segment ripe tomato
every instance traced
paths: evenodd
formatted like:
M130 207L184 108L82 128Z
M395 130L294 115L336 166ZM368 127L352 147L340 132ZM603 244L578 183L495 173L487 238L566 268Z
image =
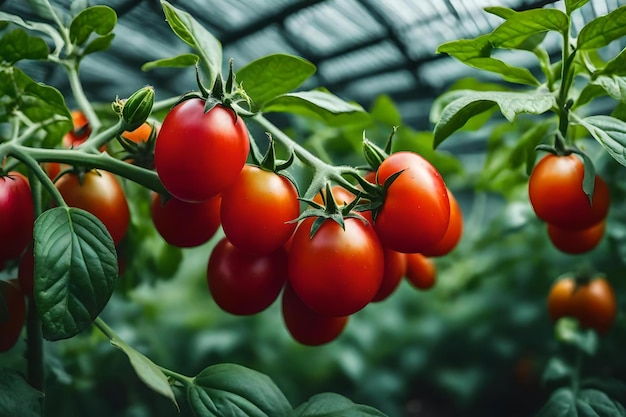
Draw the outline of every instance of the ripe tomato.
M286 328L294 340L304 345L311 346L317 346L328 343L336 339L343 331L350 316L336 317L321 315L310 309L297 295L288 282L283 291L282 298L282 315Z
M184 202L173 197L164 202L158 193L152 192L151 215L154 226L165 241L174 246L181 247L195 247L207 242L218 230L220 223L220 195L203 202L195 203Z
M207 273L208 287L217 305L225 311L235 315L251 315L261 312L271 305L278 297L287 279L287 252L282 248L267 255L257 255L239 249L232 245L227 239L223 237L213 250L209 259Z
M446 186L441 176L434 166L418 154L410 152L398 152L389 156L379 167L377 173L377 182L382 185L389 177L398 172L403 171L389 187L382 206L376 219L374 226L383 246L403 253L414 253L426 250L440 241L443 237L450 221L450 205Z
M407 269L407 263L406 254L384 248L384 272L381 284L376 294L372 300L374 302L382 301L386 299L396 290L405 274Z
M195 98L186 100L176 106L166 115L156 140L154 156L155 168L165 188L175 197L184 201L197 202L206 200L218 194L234 183L239 175L246 161L250 145L246 126L242 118L235 115L233 111L219 105L204 113L205 100Z
M241 172L235 183L229 187L222 193L221 214L222 227L226 236L231 243L240 249L260 254L273 252L286 243L296 228L297 223L287 223L299 217L300 204L296 187L286 178L273 172L264 170L256 166L246 165Z
M461 209L457 200L450 190L447 188L450 205L450 222L442 239L433 246L426 249L421 252L424 256L433 257L444 256L451 252L457 245L461 238L463 230L463 215Z
M27 178L19 172L11 172L6 176L0 178L0 259L6 260L19 257L33 238L34 214L34 206L29 183Z
M130 212L124 191L115 176L109 172L101 170L90 170L84 174L81 184L78 174L71 172L62 176L55 184L68 206L80 208L89 212L98 218L105 226L111 235L115 246L119 243L126 233L130 222Z
M33 296L34 286L34 258L33 247L31 243L24 253L21 258L19 263L18 270L18 283L20 288L24 295L29 296Z
M345 230L333 220L325 219L311 240L310 231L315 218L306 218L298 226L294 234L289 253L289 280L299 298L310 308L319 314L338 317L353 314L367 305L375 296L381 284L384 271L384 256L383 249L371 225L354 218L345 218Z
M152 132L153 128L158 131L158 126L152 124L147 122L145 122L133 131L124 131L122 134L123 137L134 142L139 143L144 142L148 140Z
M585 229L577 230L562 229L550 224L547 225L547 232L551 242L556 248L565 253L572 254L580 254L588 252L595 248L603 238L605 232L606 222L604 220L597 224Z
M426 290L432 288L436 282L436 267L432 259L418 253L406 254L407 267L406 278L409 283L416 288L422 290Z
M64 135L62 143L65 148L73 148L78 146L85 142L88 138L91 133L91 129L88 121L85 115L82 111L78 110L73 110L71 113L73 124L73 130Z
M584 165L578 157L573 154L562 156L548 154L539 161L531 173L529 180L529 198L536 215L542 220L559 228L580 230L588 228L600 222L607 216L610 202L609 190L605 182L600 176L596 176L594 191L591 202L583 190L582 185L584 173Z
M548 312L553 320L568 316L576 318L582 327L591 328L601 334L606 333L612 324L617 313L617 303L614 290L606 279L601 277L596 277L578 285L573 278L564 278L554 283L550 290L548 298Z
M17 341L21 333L24 324L26 313L26 308L24 295L21 291L16 281L13 279L8 281L0 280L0 295L4 298L9 315L7 321L0 321L0 352L5 352L12 348Z

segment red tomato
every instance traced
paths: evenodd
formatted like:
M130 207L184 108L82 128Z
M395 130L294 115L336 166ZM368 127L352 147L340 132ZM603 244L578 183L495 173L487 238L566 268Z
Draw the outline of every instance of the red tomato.
M152 192L151 215L154 226L165 241L174 246L181 247L195 247L207 242L218 230L220 223L220 195L203 202L195 203L184 202L173 197L164 202L159 194Z
M233 246L227 239L223 237L213 250L209 259L207 274L208 287L215 301L222 310L237 315L251 315L261 312L271 305L278 297L287 279L287 252L282 248L272 253L264 255L258 255L243 251Z
M389 156L379 167L377 173L377 182L382 185L389 177L398 172L403 171L390 186L387 191L383 204L376 219L374 226L383 246L399 252L408 253L420 252L433 246L442 239L448 227L450 220L450 205L446 186L439 172L425 159L416 153L408 152L398 152Z
M286 178L273 172L264 170L255 166L247 165L243 169L235 183L222 192L221 215L222 227L227 238L233 245L243 250L261 254L273 252L286 243L295 230L297 223L288 223L299 216L300 204L296 187Z
M617 303L614 290L607 280L601 277L594 277L586 283L578 285L573 278L567 277L555 282L550 290L548 298L548 312L553 320L557 320L562 317L573 317L577 319L581 326L593 329L601 334L606 333L610 328L617 313Z
M34 205L28 180L25 176L18 172L11 172L5 177L0 176L0 259L6 260L16 258L21 255L33 238L34 214Z
M338 317L353 314L367 305L375 296L381 284L384 271L384 256L383 249L371 225L354 218L345 218L345 230L333 220L325 219L311 240L310 231L315 218L307 218L299 224L294 234L289 254L289 280L299 298L310 308L319 314Z
M34 258L33 247L31 243L24 253L21 258L19 263L18 270L18 283L24 295L31 296L33 295L34 287Z
M606 223L604 220L597 224L585 229L577 230L562 229L550 224L547 225L547 232L551 242L556 248L565 253L572 254L580 254L588 252L595 248L603 238L605 231Z
M0 352L5 352L12 348L16 343L21 333L24 324L26 313L26 308L24 295L21 291L15 279L8 281L0 280L0 293L5 301L9 315L7 321L0 321Z
M407 267L407 263L406 254L398 252L388 249L384 249L384 272L382 281L378 291L372 301L377 302L385 300L396 290L406 273Z
M576 155L558 156L549 153L539 161L531 173L529 180L529 198L537 217L546 222L562 229L573 229L577 230L586 229L602 221L607 215L609 209L610 199L608 187L600 176L596 176L592 204L583 190L582 185L584 173L584 165Z
M247 129L243 119L239 117L231 110L219 105L214 107L208 113L204 112L205 100L195 98L186 100L176 106L166 115L156 140L154 158L155 168L165 188L175 197L184 201L197 202L206 200L220 193L236 181L246 161L250 147Z
M88 121L85 115L82 111L78 110L73 110L71 113L73 124L73 130L64 135L62 143L65 148L73 148L78 146L85 142L88 138L91 133L91 129Z
M109 232L116 246L126 234L130 221L130 212L124 191L115 176L109 172L101 170L92 170L85 173L81 184L78 173L68 173L62 176L55 184L68 206L80 208L89 212L98 218L105 226Z
M460 207L455 197L449 189L447 189L450 206L450 222L442 239L433 246L426 249L421 252L424 256L433 257L444 256L451 252L457 245L461 238L463 230L463 215Z
M316 346L328 343L336 339L343 331L348 321L349 316L335 317L320 315L312 310L298 298L291 285L287 284L283 290L282 299L282 315L286 327L293 339L304 345L312 346Z
M407 266L406 279L414 287L421 290L426 290L432 288L436 282L436 267L432 259L418 253L406 254Z

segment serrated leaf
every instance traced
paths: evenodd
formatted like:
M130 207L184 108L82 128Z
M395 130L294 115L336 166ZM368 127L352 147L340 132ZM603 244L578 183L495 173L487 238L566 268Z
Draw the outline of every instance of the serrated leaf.
M62 37L54 26L45 23L26 21L22 17L8 13L0 11L0 22L10 22L26 29L46 34L52 38L56 49L59 50L63 47L65 43Z
M602 145L609 154L613 158L622 165L626 166L626 122L610 116L600 115L581 118L577 118L575 121L588 130L591 135Z
M434 147L439 146L444 140L461 127L471 118L497 105L503 115L509 122L513 121L516 115L523 113L541 114L551 109L555 104L554 96L550 94L537 92L533 93L509 92L479 92L458 98L446 106L442 111L441 116L434 129L435 138Z
M494 47L503 48L518 48L532 36L550 31L565 32L569 24L569 19L567 15L558 9L543 9L533 9L515 13L493 31L489 37L489 40Z
M289 93L299 86L316 72L316 67L310 62L300 57L284 54L272 54L253 61L236 72L236 78L251 99L255 109L261 110L266 103L282 94Z
M189 404L195 415L199 417L234 416L251 417L286 416L292 411L292 407L281 391L268 376L248 368L235 364L223 363L208 367L198 374L187 388L187 396Z
M192 47L199 53L203 67L205 71L210 85L212 86L221 70L222 64L222 48L221 44L216 38L188 13L174 7L168 2L163 0L161 3L166 18L169 25L173 31L179 38Z
M119 349L127 355L133 368L141 380L150 388L161 395L171 400L178 410L178 405L173 391L167 378L156 364L148 358L131 347L119 338L114 338L109 341L113 346Z
M613 41L626 35L626 6L622 6L605 15L595 18L584 26L579 32L577 42L577 47L579 50L596 49L606 46Z
M38 37L30 35L22 29L16 29L7 33L0 38L0 59L5 62L11 65L23 59L32 59L34 60L47 58L49 52L48 47L45 41Z
M0 369L0 415L4 417L40 417L42 413L40 400L44 395L30 386L17 372L7 369Z
M580 8L590 1L588 0L565 0L566 14L570 15L576 10Z
M107 6L97 5L85 9L78 14L72 21L69 28L69 35L72 42L78 45L83 45L93 33L103 36L107 35L112 32L117 22L117 14L113 9Z
M604 393L600 391L592 389L584 389L575 394L570 388L560 388L553 392L548 401L542 408L537 415L537 417L615 417L626 415L623 406L610 398Z
M118 272L117 256L112 238L102 222L90 213L78 208L58 207L46 211L37 218L34 229L35 280L34 287L34 296L42 323L43 336L49 340L57 340L72 337L89 326L106 305L113 292Z
M306 402L302 404L290 413L288 417L384 417L387 415L380 411L366 405L356 404L347 398L335 393L322 393L312 397Z
M626 77L622 77L614 75L601 75L592 81L590 85L597 85L601 87L607 94L618 101L622 102L626 102Z
M348 102L329 92L318 90L304 91L284 94L274 99L267 103L264 109L265 112L285 112L303 115L320 119L330 125L342 125L350 123L361 123L368 120L368 115L360 105Z
M107 50L110 46L116 34L111 33L104 36L100 36L95 38L87 44L87 46L82 50L82 56L97 52Z
M142 65L142 71L147 71L151 70L155 68L165 67L174 68L182 68L191 66L195 66L199 61L199 56L195 54L182 54L175 57L161 59L153 61L148 62Z

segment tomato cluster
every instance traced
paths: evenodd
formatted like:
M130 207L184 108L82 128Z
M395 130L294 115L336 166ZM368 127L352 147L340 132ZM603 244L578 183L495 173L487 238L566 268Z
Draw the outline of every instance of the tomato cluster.
M604 236L606 219L609 209L610 199L608 187L603 179L597 174L594 180L594 190L591 198L583 191L584 164L575 154L561 155L548 154L539 161L531 173L529 181L529 198L537 217L546 222L548 236L553 245L562 252L570 254L580 254L588 252L597 246Z

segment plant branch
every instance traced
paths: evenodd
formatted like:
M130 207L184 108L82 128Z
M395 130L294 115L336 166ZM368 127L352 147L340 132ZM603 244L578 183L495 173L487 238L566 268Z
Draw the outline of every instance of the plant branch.
M67 63L64 67L66 68L71 89L75 99L79 107L84 113L90 125L90 127L94 135L98 133L101 127L101 122L85 93L78 73L78 67L79 65L77 60L74 60Z
M59 207L68 207L62 196L52 181L33 157L23 150L26 149L32 149L17 145L12 147L10 143L7 154L12 156L19 160L27 166L30 174L36 176L37 180L43 185L52 198Z

